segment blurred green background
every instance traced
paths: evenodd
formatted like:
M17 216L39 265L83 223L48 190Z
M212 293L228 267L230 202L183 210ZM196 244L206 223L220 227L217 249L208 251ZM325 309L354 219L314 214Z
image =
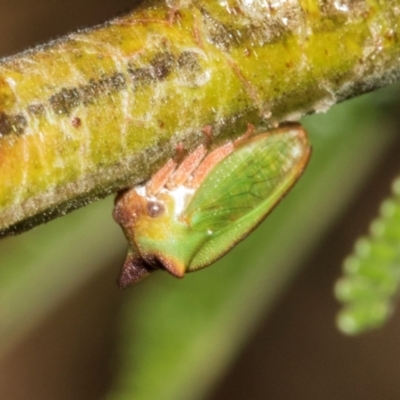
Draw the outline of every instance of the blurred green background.
M340 274L342 260L352 250L354 239L367 232L370 220L377 215L379 204L390 192L390 182L400 170L400 130L398 85L333 107L327 114L303 118L314 148L312 162L300 182L259 229L220 262L181 281L160 273L125 291L118 291L115 282L125 254L126 242L111 216L113 198L103 200L20 236L0 240L0 400L175 399L308 399L396 399L400 390L398 367L400 363L399 322L395 315L383 329L353 338L344 337L335 327L335 318L339 305L334 301L333 284ZM81 27L96 24L130 8L133 1L114 1L72 0L65 2L22 0L3 0L0 4L0 56L9 55Z

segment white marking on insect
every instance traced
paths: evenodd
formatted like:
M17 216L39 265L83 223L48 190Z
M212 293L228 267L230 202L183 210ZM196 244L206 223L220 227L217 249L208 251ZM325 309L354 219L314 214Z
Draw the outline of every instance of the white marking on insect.
M174 213L177 217L178 216L182 214L187 205L187 200L193 196L195 190L184 185L181 185L176 188L172 190L164 189L160 192L165 192L169 194L173 198L175 203Z
M292 157L297 159L298 158L302 155L303 150L300 145L296 145L294 146L293 147L291 153Z

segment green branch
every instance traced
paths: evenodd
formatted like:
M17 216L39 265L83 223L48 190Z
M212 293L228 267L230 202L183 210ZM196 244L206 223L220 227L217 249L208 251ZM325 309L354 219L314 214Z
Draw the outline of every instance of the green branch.
M337 102L377 88L396 80L400 74L400 27L397 12L399 0L375 2L348 2L338 9L335 2L300 1L285 3L277 10L266 1L255 2L250 6L238 1L229 1L223 8L219 3L203 0L195 3L183 2L173 9L157 2L94 29L81 32L2 61L0 66L0 229L2 234L17 233L108 194L146 179L172 154L180 142L189 150L205 139L201 128L211 124L216 142L242 133L248 121L256 125L272 126L284 120L297 119L306 113L324 111Z

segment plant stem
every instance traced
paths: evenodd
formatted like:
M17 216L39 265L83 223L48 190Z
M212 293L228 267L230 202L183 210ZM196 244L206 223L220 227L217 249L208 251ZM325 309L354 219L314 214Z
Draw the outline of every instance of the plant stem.
M400 74L400 0L343 2L339 8L337 1L304 0L283 2L278 6L267 0L252 2L230 0L224 3L207 0L194 2L151 3L101 26L73 34L51 43L3 60L0 66L0 234L18 233L108 194L147 179L181 144L188 150L207 140L201 128L212 125L213 138L217 143L244 132L246 124L250 122L258 126L274 126L284 120L296 120L306 113L326 111L331 105L395 81Z

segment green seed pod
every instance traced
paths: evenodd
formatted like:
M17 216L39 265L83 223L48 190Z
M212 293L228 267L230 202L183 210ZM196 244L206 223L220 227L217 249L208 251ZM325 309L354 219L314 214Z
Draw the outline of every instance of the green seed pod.
M391 314L393 306L391 301L398 290L400 279L400 179L394 181L392 198L384 201L381 207L380 217L371 224L370 235L357 241L352 255L347 258L344 264L344 276L337 282L335 290L337 299L346 305L338 316L338 327L347 334L355 334L381 326Z

